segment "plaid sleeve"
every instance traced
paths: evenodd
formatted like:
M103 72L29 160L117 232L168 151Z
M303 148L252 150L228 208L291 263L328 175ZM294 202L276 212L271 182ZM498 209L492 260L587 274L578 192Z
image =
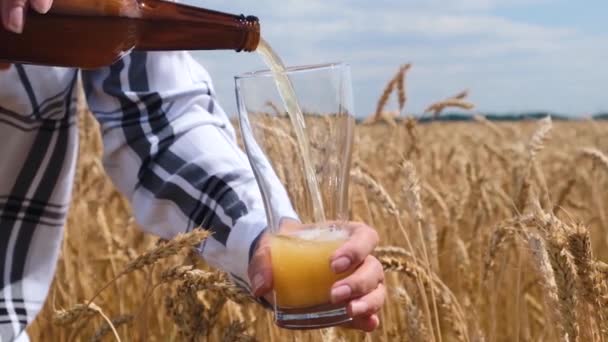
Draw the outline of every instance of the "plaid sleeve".
M260 192L246 156L237 145L233 127L216 100L209 75L187 52L135 52L107 68L82 73L89 106L101 125L104 144L104 167L116 186L131 202L136 220L147 232L167 238L200 226L214 233L200 248L202 257L211 265L228 272L239 285L250 289L247 269L254 244L266 227L266 216ZM284 207L280 209L286 217L296 217L285 190L279 183L275 188L279 196L284 196Z

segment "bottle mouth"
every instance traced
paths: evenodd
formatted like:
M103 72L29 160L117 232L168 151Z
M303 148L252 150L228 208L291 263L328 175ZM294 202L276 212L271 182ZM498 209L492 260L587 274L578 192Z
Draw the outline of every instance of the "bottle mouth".
M241 15L241 22L247 32L244 43L241 49L236 51L238 52L243 51L248 52L252 52L256 50L260 42L260 27L259 18L251 15L247 16Z

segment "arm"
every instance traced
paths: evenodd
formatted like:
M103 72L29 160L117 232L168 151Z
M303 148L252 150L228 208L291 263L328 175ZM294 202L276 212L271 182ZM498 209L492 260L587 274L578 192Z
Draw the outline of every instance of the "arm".
M212 237L200 247L201 256L211 265L229 272L239 285L250 288L247 270L254 243L266 227L266 216L258 187L245 155L237 146L233 129L227 117L216 101L209 76L203 68L185 52L155 53L134 52L108 68L92 71L83 71L83 79L90 108L100 123L104 142L104 167L116 186L131 202L136 221L149 233L168 238L200 226L212 231ZM295 217L286 192L277 180L276 193L284 198L285 207L280 209L286 217Z
M131 54L108 68L82 73L90 107L101 124L104 142L104 166L117 187L131 201L136 220L148 232L167 238L198 226L210 229L214 233L200 249L202 257L213 266L228 271L236 283L246 288L263 303L269 304L269 292L272 288L272 275L267 236L263 233L267 224L260 193L246 157L236 145L232 126L215 100L208 74L186 53L137 53ZM378 313L385 299L384 276L381 264L371 254L378 240L375 230L362 224L351 224L351 240L332 255L332 266L337 273L349 268L355 273L333 285L332 301L347 301L353 321L349 326L358 330L372 331L379 326ZM296 218L287 194L273 171L265 177L273 182L274 205L284 206L275 209L281 218ZM302 229L297 220L284 220L281 229Z

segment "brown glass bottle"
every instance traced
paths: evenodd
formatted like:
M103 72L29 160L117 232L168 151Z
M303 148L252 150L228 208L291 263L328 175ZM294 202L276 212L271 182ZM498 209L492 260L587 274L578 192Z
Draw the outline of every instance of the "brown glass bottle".
M260 26L257 18L234 15L160 0L55 0L49 13L42 15L30 10L26 18L23 33L15 34L0 28L0 60L8 62L83 68L96 68L112 64L131 50L161 51L182 50L222 50L255 51L260 39Z

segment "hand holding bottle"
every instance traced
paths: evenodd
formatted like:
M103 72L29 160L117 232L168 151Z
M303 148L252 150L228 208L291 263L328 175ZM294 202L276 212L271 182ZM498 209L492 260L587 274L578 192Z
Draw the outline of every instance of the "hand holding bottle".
M46 13L50 9L53 0L0 0L0 8L2 19L2 24L4 29L17 33L21 33L23 29L24 23L25 13L29 7L30 7L40 13ZM10 64L0 62L0 71L10 68Z
M3 27L7 30L17 33L21 33L23 29L25 14L29 7L40 13L47 13L51 7L53 0L0 0L1 5L0 8L1 10Z
M258 19L254 17L219 12L199 7L162 0L0 0L0 9L3 19L3 25L0 29L0 61L17 61L22 64L28 64L87 69L95 69L109 66L132 51L171 51L216 50L255 51L260 39L260 27Z

